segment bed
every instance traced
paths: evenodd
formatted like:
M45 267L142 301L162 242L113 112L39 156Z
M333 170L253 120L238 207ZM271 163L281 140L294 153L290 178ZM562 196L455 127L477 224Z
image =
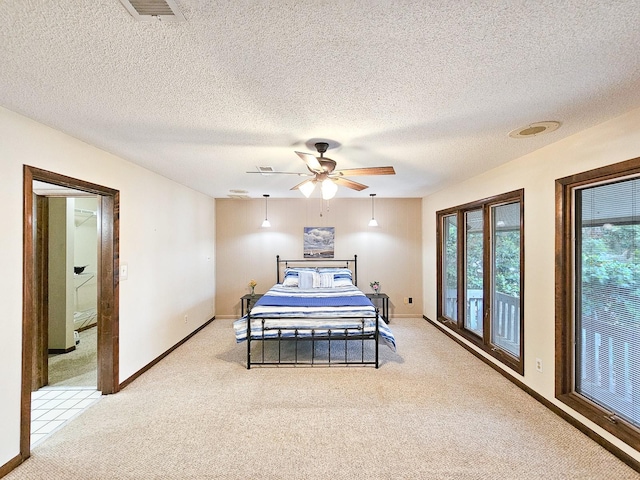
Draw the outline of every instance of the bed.
M307 259L303 260L282 260L277 256L277 282L253 304L249 302L246 315L234 322L234 329L237 343L246 342L247 352L247 369L254 365L372 365L379 368L379 344L387 345L392 351L396 350L395 339L392 332L368 297L357 286L357 256L348 260Z

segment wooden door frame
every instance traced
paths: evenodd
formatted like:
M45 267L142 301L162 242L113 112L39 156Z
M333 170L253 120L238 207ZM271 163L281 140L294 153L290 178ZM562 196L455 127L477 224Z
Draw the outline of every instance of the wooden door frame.
M98 291L97 310L97 388L104 394L116 393L119 389L119 291L118 287L119 255L119 191L109 188L34 167L23 165L23 310L21 412L20 433L20 454L22 462L30 456L32 370L34 343L33 338L35 317L34 296L37 290L35 286L38 280L34 264L35 245L34 240L33 181L40 181L98 195L99 228L98 269L97 287Z
M48 251L49 229L49 202L47 197L34 194L32 196L34 200L34 254L33 258L34 264L33 318L31 335L33 348L32 355L32 392L48 384L48 299L49 295L48 288L48 265L49 255Z

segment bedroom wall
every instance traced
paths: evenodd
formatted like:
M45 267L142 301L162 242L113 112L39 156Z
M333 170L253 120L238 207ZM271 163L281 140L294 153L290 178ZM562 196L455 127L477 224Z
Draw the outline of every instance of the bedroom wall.
M525 192L525 281L524 293L525 337L525 376L521 377L508 369L506 371L559 407L585 423L597 433L639 460L640 454L592 423L583 419L566 406L554 399L554 356L555 322L554 302L555 254L554 250L555 220L555 179L640 156L640 108L627 114L562 140L467 181L450 187L423 199L423 248L424 314L431 319L436 320L436 277L431 273L436 271L436 211L522 188ZM543 360L543 373L536 372L535 358ZM477 364L470 358L470 367Z
M217 199L216 204L216 246L217 250L216 265L217 290L216 295L217 318L238 316L240 312L239 298L248 292L247 282L252 279L257 280L256 292L263 293L276 282L276 254L283 259L299 259L303 257L303 227L335 227L335 258L352 258L354 254L358 255L358 285L364 292L371 292L369 283L376 280L381 283L381 291L390 297L390 316L395 317L420 316L422 311L421 238L421 199L375 198L375 215L380 227L367 227L371 216L371 201L367 194L367 199L333 199L327 203L318 198L283 199L269 198L268 213L272 228L261 228L265 213L264 199ZM405 306L403 297L413 297L413 304Z
M2 310L0 321L0 337L3 343L0 357L0 467L19 454L22 322L22 277L23 164L29 165L120 190L120 262L129 264L129 278L120 282L120 381L125 380L192 332L213 316L215 311L215 200L64 134L0 107L0 130L2 134L0 145L0 217L3 221L0 243L0 303ZM185 313L190 320L184 322Z
M75 245L73 217L73 202L69 202L64 198L51 198L49 202L49 235L48 296L49 300L48 319L48 348L64 351L74 347L73 320L74 279L73 270L73 256Z
M95 311L97 303L97 278L95 274L97 270L98 233L97 222L97 217L85 212L97 212L97 196L81 197L66 200L74 203L74 257L73 262L75 266L86 266L82 275L74 276L74 312L78 312L78 318L74 320L76 328L93 324L96 320L87 320L91 314L87 313Z

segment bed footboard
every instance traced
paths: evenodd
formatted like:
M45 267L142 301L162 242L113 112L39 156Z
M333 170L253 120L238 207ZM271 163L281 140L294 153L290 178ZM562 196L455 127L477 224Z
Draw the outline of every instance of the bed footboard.
M269 320L278 320L279 317L260 317L260 331L258 335L252 334L251 327L252 322L251 311L248 311L246 324L247 332L247 370L254 366L327 366L338 365L347 366L354 365L379 367L379 326L380 318L378 309L375 309L375 329L367 328L372 317L358 317L350 318L352 325L347 328L314 329L304 328L279 328L276 323ZM286 318L289 322L294 319Z

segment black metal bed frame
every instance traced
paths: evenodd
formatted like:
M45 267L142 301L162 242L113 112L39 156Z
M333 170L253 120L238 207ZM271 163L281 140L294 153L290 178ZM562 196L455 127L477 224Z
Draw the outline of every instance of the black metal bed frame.
M360 325L356 328L349 328L332 330L316 335L315 330L311 330L311 336L299 336L299 329L294 329L294 337L283 337L281 328L264 326L267 320L276 320L282 318L276 315L267 317L260 317L262 325L262 335L260 339L251 339L251 299L247 306L247 317L246 321L247 329L246 339L247 343L247 370L253 365L261 366L276 365L304 366L357 365L373 365L379 369L379 309L375 308L375 328L373 333L365 333L365 327L366 319L374 317L366 316L348 317L352 320L360 318ZM344 264L346 269L353 263L353 273L354 285L357 285L357 255L352 259L345 260L329 259L281 260L277 254L277 283L280 283L280 272L283 265L285 269L289 267L306 266L310 263L323 263L325 267L329 264ZM269 360L265 359L265 347L268 341L277 343L277 360ZM294 343L294 360L282 360L282 348L283 342ZM326 361L316 361L316 346L317 342L327 342L327 355ZM311 343L311 358L302 360L298 358L300 342ZM331 349L332 342L344 342L344 355L338 359L332 358ZM348 358L348 345L360 341L360 354L359 359ZM365 358L365 342L374 341L374 352L373 359ZM252 342L261 342L260 359L252 357ZM277 337L265 337L265 331L278 330ZM316 317L325 321L328 317ZM304 320L315 319L307 316ZM289 321L295 317L286 317Z
M353 281L355 286L358 286L357 277L357 255L354 255L353 259L341 259L319 258L307 258L300 260L281 260L279 254L276 257L277 270L276 274L277 282L275 283L280 283L281 277L280 273L283 268L294 267L298 266L303 267L309 264L318 263L326 264L333 263L332 267L339 268L350 268L350 264L353 264Z

